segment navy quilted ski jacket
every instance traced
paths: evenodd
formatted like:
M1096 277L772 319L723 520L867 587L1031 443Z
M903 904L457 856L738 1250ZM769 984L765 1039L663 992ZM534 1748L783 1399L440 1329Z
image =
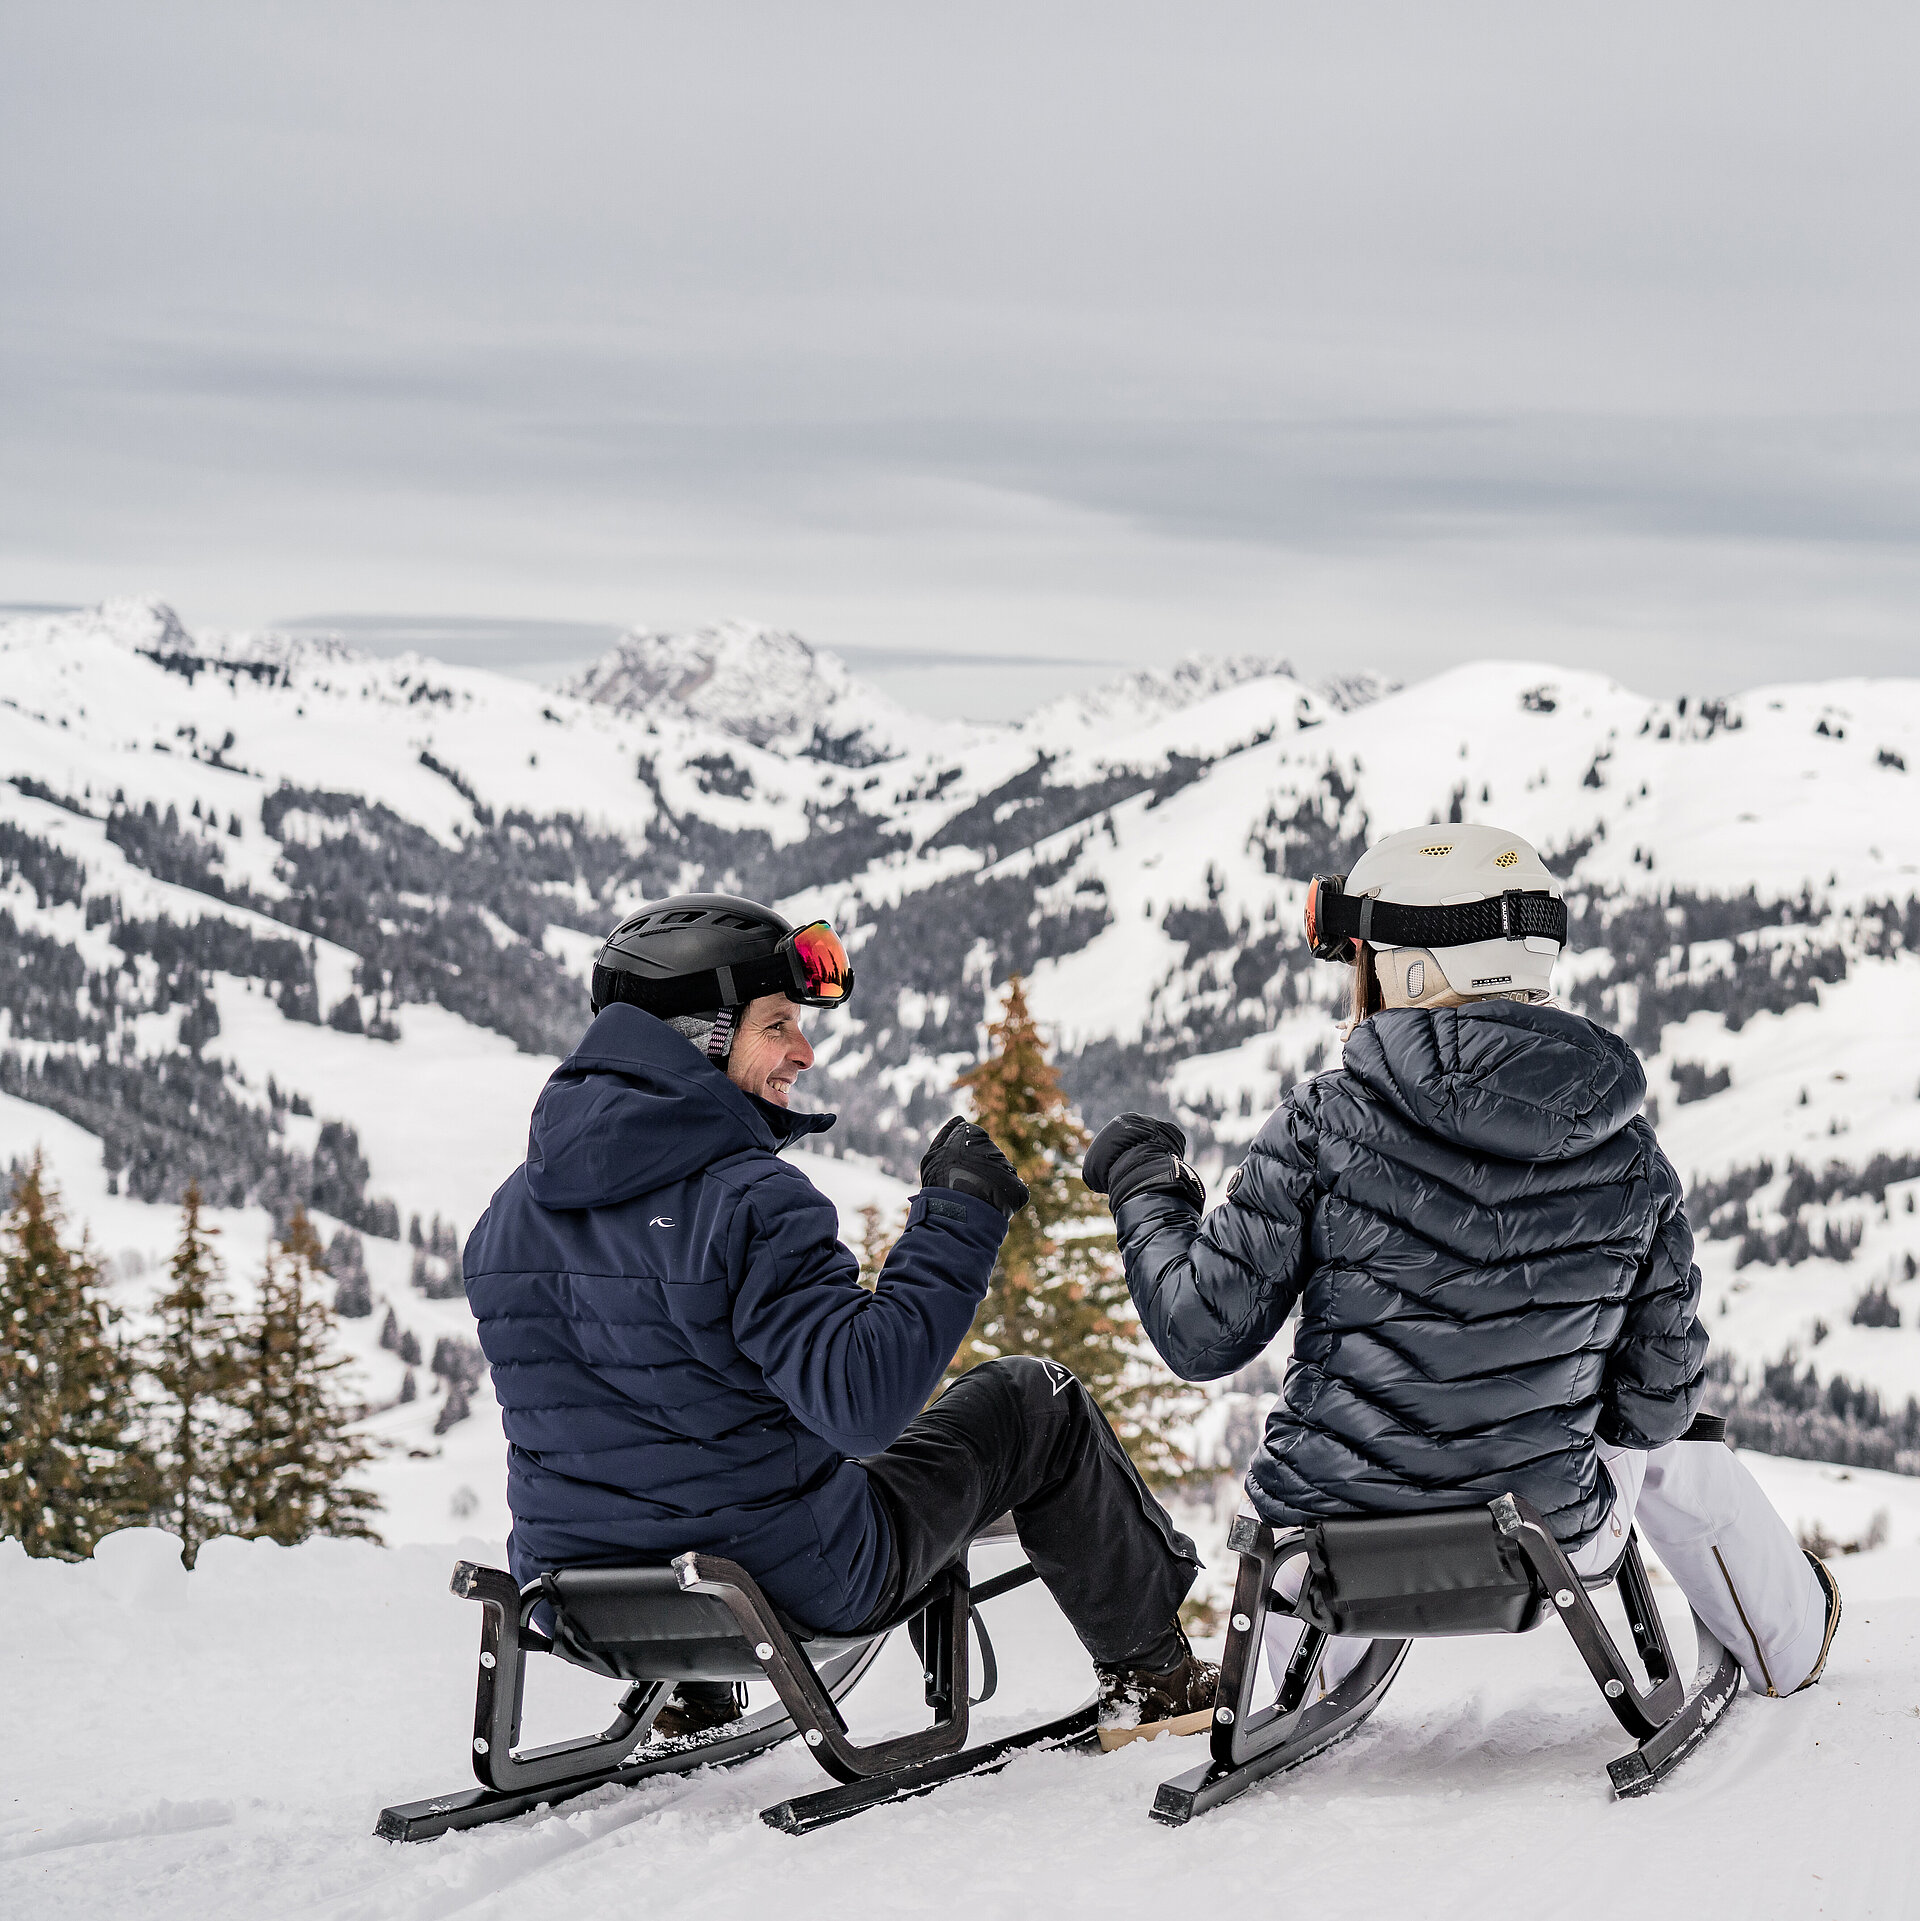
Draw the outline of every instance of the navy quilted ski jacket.
M1273 1523L1482 1503L1509 1489L1535 1504L1569 1548L1596 1532L1612 1500L1593 1440L1641 1449L1667 1444L1688 1427L1701 1395L1708 1338L1697 1317L1700 1283L1679 1183L1640 1110L1646 1077L1630 1047L1609 1032L1563 1009L1485 1001L1458 1009L1386 1011L1359 1025L1345 1047L1344 1066L1298 1086L1259 1132L1223 1203L1204 1220L1176 1194L1150 1191L1122 1203L1117 1220L1131 1291L1152 1341L1177 1374L1196 1381L1227 1375L1261 1353L1299 1303L1292 1361L1246 1484L1257 1511Z
M544 1089L533 1113L527 1161L497 1191L465 1247L465 1280L509 1440L512 1572L523 1583L548 1569L579 1564L662 1564L689 1548L740 1561L784 1611L811 1628L853 1628L873 1610L887 1571L890 1534L857 1456L884 1450L922 1407L971 1323L1006 1227L988 1203L940 1188L919 1193L875 1292L858 1285L856 1259L838 1243L836 1210L778 1148L832 1124L832 1116L792 1114L745 1094L674 1030L639 1009L617 1004L603 1011Z

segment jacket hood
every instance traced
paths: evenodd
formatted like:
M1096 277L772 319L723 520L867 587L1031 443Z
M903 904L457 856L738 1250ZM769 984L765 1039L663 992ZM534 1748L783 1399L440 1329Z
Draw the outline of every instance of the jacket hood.
M1471 1150L1517 1161L1570 1159L1587 1152L1622 1129L1640 1109L1646 1090L1644 1068L1625 1041L1584 1018L1553 1006L1489 1000L1458 1008L1388 1010L1360 1023L1345 1045L1345 1068L1396 1111L1430 1133Z
M674 1029L638 1008L618 1002L597 1015L578 1046L547 1081L532 1114L526 1165L527 1190L541 1206L558 1210L618 1204L686 1178L728 1155L755 1148L769 1153L834 1124L834 1114L795 1114L744 1092Z

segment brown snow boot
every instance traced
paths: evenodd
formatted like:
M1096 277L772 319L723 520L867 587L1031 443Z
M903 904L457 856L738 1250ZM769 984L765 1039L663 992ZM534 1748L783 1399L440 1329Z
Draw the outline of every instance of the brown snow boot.
M1162 1734L1187 1735L1204 1731L1212 1720L1219 1679L1219 1667L1194 1655L1182 1636L1184 1651L1179 1661L1163 1672L1095 1666L1099 1687L1098 1732L1101 1749L1111 1751L1136 1739L1153 1739Z
M678 1684L652 1723L652 1736L670 1741L703 1734L736 1721L745 1713L746 1689L737 1683L683 1682Z

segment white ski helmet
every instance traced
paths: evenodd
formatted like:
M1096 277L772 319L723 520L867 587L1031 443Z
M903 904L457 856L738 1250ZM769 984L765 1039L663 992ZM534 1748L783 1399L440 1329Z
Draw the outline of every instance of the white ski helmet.
M1559 887L1533 847L1518 835L1486 825L1450 824L1390 834L1367 850L1348 876L1316 875L1309 889L1307 914L1309 943L1320 958L1352 960L1356 938L1380 950L1414 946L1429 950L1452 991L1463 996L1507 995L1546 999L1553 965L1566 941L1567 917Z

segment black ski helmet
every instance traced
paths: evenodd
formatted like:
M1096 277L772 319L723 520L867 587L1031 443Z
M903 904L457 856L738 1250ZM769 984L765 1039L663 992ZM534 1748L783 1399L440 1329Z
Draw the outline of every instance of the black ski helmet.
M767 906L727 894L688 894L649 905L619 924L596 956L590 1000L595 1014L612 1002L627 1002L664 1019L736 1010L758 996L782 992L799 1004L842 1006L853 990L853 973L840 942L824 921L796 928Z

